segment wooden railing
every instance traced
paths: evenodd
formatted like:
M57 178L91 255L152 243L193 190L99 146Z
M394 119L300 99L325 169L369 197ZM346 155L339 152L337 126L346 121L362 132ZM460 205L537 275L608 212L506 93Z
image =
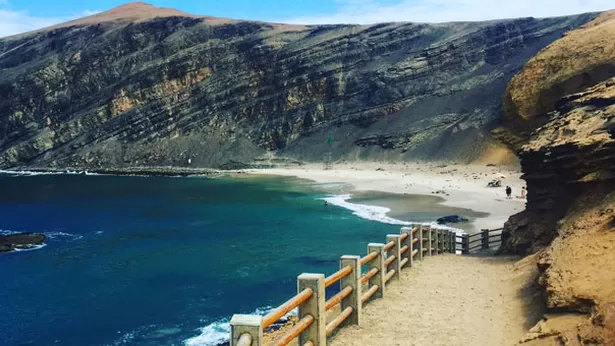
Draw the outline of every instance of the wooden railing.
M234 315L231 321L231 346L264 346L263 335L265 330L297 307L299 321L268 345L285 346L297 338L299 346L326 346L328 336L334 333L337 329L346 325L360 325L362 310L371 300L384 297L386 293L386 285L399 276L402 270L413 266L416 260L422 260L426 257L447 253L456 253L458 243L455 231L424 225L402 228L400 234L387 235L386 244L378 243L369 243L367 249L367 254L363 256L341 256L340 261L340 270L326 277L322 274L303 274L298 277L298 294L265 316L243 315ZM327 299L324 289L339 283L339 292ZM334 316L327 322L327 315Z
M466 234L461 235L457 235L457 246L461 245L462 246L457 248L464 254L470 254L489 249L496 249L500 247L502 242L501 234L504 228L494 229L495 230L484 229L479 233L470 235Z

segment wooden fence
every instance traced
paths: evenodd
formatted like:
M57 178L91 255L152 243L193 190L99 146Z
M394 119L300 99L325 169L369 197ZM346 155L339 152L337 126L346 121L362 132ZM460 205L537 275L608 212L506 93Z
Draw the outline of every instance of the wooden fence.
M367 249L367 253L364 257L344 255L340 259L340 270L326 277L322 274L301 274L297 280L298 290L296 295L265 316L235 314L231 319L230 346L264 346L263 335L266 330L293 310L298 308L298 322L279 337L271 342L267 346L284 346L297 339L299 346L326 346L327 337L344 325L361 325L361 311L371 300L384 297L386 293L386 285L399 276L402 269L411 268L416 260L445 253L458 253L469 254L480 249L489 249L499 242L501 230L483 230L477 235L458 234L453 230L436 228L428 224L402 228L400 234L386 236L387 243L369 243ZM340 288L337 294L327 298L325 289L337 283ZM339 312L327 322L327 317L334 310Z

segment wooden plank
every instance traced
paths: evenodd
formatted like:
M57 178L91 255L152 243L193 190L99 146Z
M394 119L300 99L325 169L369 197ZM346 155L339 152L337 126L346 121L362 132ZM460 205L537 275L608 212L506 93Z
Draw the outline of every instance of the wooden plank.
M353 307L348 307L342 311L338 316L329 323L327 324L326 329L326 333L327 337L329 335L343 322L351 315L353 311Z
M372 268L372 269L362 276L361 281L362 284L365 284L373 277L378 273L378 268Z
M285 346L289 344L293 340L296 338L311 325L314 321L313 316L307 315L293 326L288 332L272 342L269 346Z
M378 253L374 251L361 258L360 264L363 265L364 265L372 261L376 258L378 257Z
M378 291L379 287L378 285L374 285L364 294L362 295L361 302L364 303L368 300Z
M346 287L328 300L326 303L325 310L328 311L335 306L340 303L343 299L347 297L351 294L353 290L352 287Z
M346 266L330 276L326 278L325 279L325 287L329 287L330 286L351 273L352 273L352 267L348 266Z
M286 315L286 314L305 302L313 295L313 290L307 288L301 292L280 306L275 310L270 313L263 318L262 328L265 329Z

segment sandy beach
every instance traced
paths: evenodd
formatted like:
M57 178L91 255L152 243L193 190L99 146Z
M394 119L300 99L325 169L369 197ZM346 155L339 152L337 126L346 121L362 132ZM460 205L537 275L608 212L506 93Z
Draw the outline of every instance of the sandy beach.
M405 195L427 195L440 197L438 205L472 210L479 213L474 219L474 229L501 228L508 217L525 209L525 199L519 198L525 182L520 178L521 174L517 167L428 163L372 163L362 162L336 164L327 169L321 164L309 164L301 166L268 169L246 170L248 174L290 176L310 180L327 188L333 193L350 194L368 191L377 191ZM497 178L502 180L502 188L488 188L486 183ZM505 187L511 186L513 199L506 199Z

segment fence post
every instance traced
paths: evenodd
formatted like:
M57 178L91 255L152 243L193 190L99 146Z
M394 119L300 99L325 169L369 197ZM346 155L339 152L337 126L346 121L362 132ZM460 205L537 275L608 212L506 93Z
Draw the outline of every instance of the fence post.
M412 227L408 228L402 228L401 230L401 234L407 234L407 236L405 240L400 244L401 247L408 246L409 250L408 250L406 255L405 256L408 260L406 266L408 267L412 267L413 263L413 258L412 254L413 250L413 238ZM404 257L403 254L402 257Z
M449 231L447 230L443 230L441 231L442 245L442 253L446 253L449 251L448 248Z
M349 266L352 268L352 273L341 279L341 288L351 287L352 291L350 295L342 300L341 305L341 309L342 311L348 307L353 307L353 313L348 317L344 323L344 325L360 325L361 321L361 307L362 309L361 298L362 294L361 289L361 266L360 264L361 256L352 256L346 255L341 257L340 262L340 269Z
M419 240L417 244L418 244L419 256L419 260L423 260L424 254L424 250L423 252L424 246L423 227L422 225L418 226L417 235L417 236Z
M455 254L456 254L457 246L457 235L456 231L452 230L450 232L450 239L449 237L451 244L450 253Z
M324 274L313 274L303 273L298 278L298 293L307 288L311 289L313 293L309 300L299 306L298 318L300 320L309 314L314 318L314 322L304 332L299 335L299 346L311 341L316 346L326 346L326 306Z
M465 233L462 236L462 254L467 255L471 254L470 253L470 243L469 234Z
M263 346L263 329L261 328L262 316L254 315L250 315L234 314L230 322L231 327L230 338L230 346L238 346L241 338L243 334L249 334L251 338L251 346Z
M483 229L481 230L482 234L481 236L482 244L481 248L484 249L489 249L489 230L487 229Z
M390 265L396 272L393 278L397 277L398 278L400 277L401 267L400 263L401 261L401 255L400 251L401 247L400 239L401 235L387 235L386 238L387 243L391 241L395 244L391 250L389 250L389 254L393 255L396 257ZM385 274L387 274L389 270L388 268L385 268Z
M378 257L369 263L368 267L368 271L374 268L378 269L378 273L369 280L369 287L376 285L378 285L379 289L372 297L375 298L380 298L384 297L385 283L385 277L386 273L384 268L384 244L378 243L368 243L368 253L374 252L374 251L378 253Z
M428 240L427 243L428 243L427 254L428 256L432 256L433 242L432 236L433 238L433 236L431 228L431 225L427 227Z

